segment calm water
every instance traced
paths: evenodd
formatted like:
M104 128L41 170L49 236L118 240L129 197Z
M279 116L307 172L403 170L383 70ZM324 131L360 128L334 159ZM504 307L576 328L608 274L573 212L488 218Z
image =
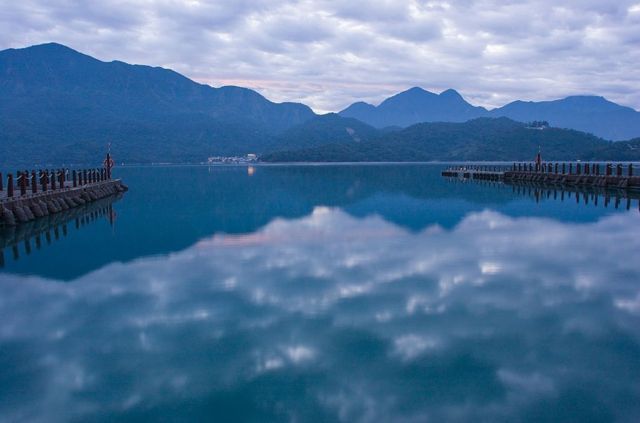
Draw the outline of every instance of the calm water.
M179 167L117 169L131 190L122 198L92 213L40 233L40 240L4 247L0 283L0 421L344 421L348 422L425 421L640 421L640 217L637 200L603 207L604 198L579 197L486 183L465 183L442 179L435 165L363 165L351 166Z

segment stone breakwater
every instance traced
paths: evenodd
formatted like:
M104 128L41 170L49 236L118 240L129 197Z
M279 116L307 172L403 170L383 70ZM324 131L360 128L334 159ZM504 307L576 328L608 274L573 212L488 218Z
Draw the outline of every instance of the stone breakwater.
M80 186L60 189L56 191L48 191L23 195L17 197L5 198L0 201L0 226L6 227L13 226L28 222L37 218L46 216L84 205L112 195L125 192L129 189L119 180L108 180Z

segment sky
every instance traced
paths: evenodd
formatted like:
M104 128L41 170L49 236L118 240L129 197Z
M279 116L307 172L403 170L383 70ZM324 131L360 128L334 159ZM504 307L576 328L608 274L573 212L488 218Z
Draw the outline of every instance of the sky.
M462 0L458 1L386 0L298 0L125 0L0 0L0 50L56 41L105 61L115 60L171 68L197 81L215 86L238 85L255 89L273 101L298 101L309 105L317 112L338 111L359 100L376 104L391 95L417 85L435 93L454 87L471 103L494 108L515 100L549 100L577 94L597 94L621 104L640 110L640 0Z

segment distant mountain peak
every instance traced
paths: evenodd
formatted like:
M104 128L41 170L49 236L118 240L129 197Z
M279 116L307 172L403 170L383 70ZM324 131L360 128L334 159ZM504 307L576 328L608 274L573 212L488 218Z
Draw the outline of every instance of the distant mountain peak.
M415 86L415 87L410 88L391 97L392 98L411 96L414 97L429 97L436 96L436 94L420 87Z
M24 52L26 53L31 52L43 52L59 54L72 53L80 55L83 54L65 45L59 43L53 42L47 43L39 44L23 48L13 49L7 49L10 50Z
M457 91L454 89L451 89L451 88L441 92L439 95L441 97L463 99L462 95Z
M434 94L430 92L422 88L423 87L414 86L405 91L405 93L425 93Z
M53 42L35 45L23 48L13 48L0 51L0 56L12 60L23 60L20 58L32 58L40 62L52 63L62 61L80 61L98 63L99 60L90 56L80 52L60 43Z

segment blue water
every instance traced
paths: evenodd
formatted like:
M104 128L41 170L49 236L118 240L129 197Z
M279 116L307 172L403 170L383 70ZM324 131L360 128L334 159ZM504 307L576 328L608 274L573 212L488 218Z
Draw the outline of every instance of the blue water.
M640 215L637 201L593 205L594 197L535 189L443 179L438 165L321 165L313 166L146 167L117 169L130 191L79 224L71 220L46 242L44 231L39 249L32 238L4 248L0 276L0 421L373 421L629 421L640 421Z

